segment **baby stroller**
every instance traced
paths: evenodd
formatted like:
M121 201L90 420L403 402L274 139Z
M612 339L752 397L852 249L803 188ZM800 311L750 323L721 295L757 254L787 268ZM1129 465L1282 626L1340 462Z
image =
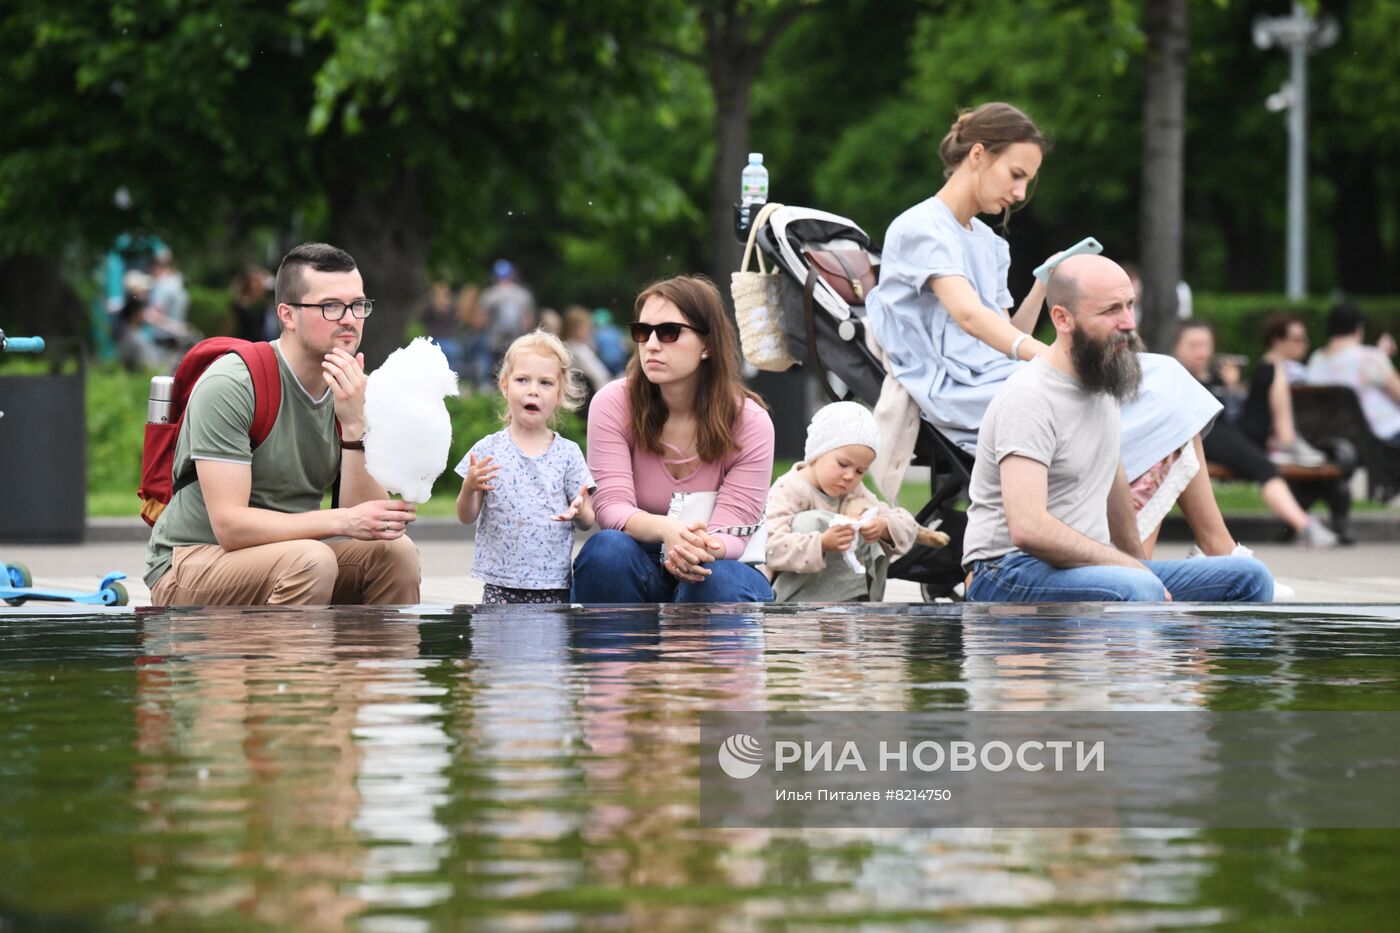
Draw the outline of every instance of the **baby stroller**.
M759 217L754 245L798 287L783 290L782 319L788 350L798 364L808 367L832 401L856 399L873 408L879 400L886 370L877 351L867 341L864 296L876 284L880 249L857 224L845 217L810 208L773 205ZM952 596L965 577L960 564L967 515L960 505L970 481L972 459L921 417L911 465L931 467L931 499L915 514L920 526L936 526L951 538L947 547L931 548L920 544L891 565L890 576L920 583L925 600Z

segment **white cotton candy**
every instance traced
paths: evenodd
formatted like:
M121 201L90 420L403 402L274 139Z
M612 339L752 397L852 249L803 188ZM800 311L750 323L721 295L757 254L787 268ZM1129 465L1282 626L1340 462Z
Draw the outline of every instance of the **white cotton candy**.
M842 515L835 515L828 527L834 527L842 525L852 525L858 528L878 516L878 510L874 507L870 507L858 518L852 518ZM857 538L843 552L843 556L851 570L858 574L865 574L865 568L855 553L855 549L859 542Z
M420 337L390 355L383 365L369 375L366 386L365 409L368 430L365 439L366 466L370 475L392 493L399 493L406 501L421 503L430 499L432 485L447 465L451 436L451 422L443 397L457 395L457 379L441 349L428 338Z

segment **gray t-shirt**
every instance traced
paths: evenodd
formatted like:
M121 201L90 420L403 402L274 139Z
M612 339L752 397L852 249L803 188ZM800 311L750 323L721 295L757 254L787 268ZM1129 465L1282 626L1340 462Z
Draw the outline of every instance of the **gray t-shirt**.
M252 465L249 506L286 513L301 513L319 510L325 491L332 485L340 469L340 451L336 433L333 395L322 385L323 395L314 399L300 384L277 348L281 385L281 399L277 419L268 437L253 451L249 435L255 407L253 381L246 365L237 354L230 353L209 364L191 392L172 461L176 478L194 468L194 460L203 459ZM152 587L170 567L173 547L217 543L198 482L178 490L153 527L148 547L145 580Z
M554 521L551 517L564 511L583 486L595 487L581 448L572 441L557 435L547 450L536 458L526 455L514 442L506 429L479 439L454 470L465 478L473 454L479 460L489 455L500 469L491 484L496 488L486 493L478 520L472 576L487 583L515 589L564 589L570 587L574 523Z
M1012 376L991 403L981 429L971 483L963 562L966 568L976 561L997 558L1014 550L1006 521L1000 470L1001 461L1012 454L1027 457L1048 467L1047 506L1048 513L1085 536L1112 547L1107 516L1107 500L1119 463L1119 405L1111 395L1086 392L1081 384L1039 357Z

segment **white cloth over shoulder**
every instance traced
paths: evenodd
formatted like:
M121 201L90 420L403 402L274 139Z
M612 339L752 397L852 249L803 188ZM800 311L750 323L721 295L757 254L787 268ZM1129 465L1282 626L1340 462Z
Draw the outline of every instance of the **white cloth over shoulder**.
M1122 405L1121 413L1121 456L1128 479L1134 481L1155 464L1179 449L1198 434L1206 434L1223 408L1222 404L1173 357L1144 352L1140 356L1143 373L1142 390L1137 398Z

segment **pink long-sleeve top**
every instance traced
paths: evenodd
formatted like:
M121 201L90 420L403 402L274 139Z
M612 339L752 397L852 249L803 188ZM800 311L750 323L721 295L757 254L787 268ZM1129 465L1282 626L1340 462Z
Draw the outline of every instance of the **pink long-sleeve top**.
M667 515L673 492L717 492L709 529L759 524L764 520L767 493L771 482L774 453L774 428L768 413L752 399L745 399L738 421L735 450L716 462L676 461L640 448L632 435L625 380L619 379L603 387L593 398L588 416L587 461L597 487L593 501L600 528L620 530L638 510L655 515ZM747 539L728 534L717 535L725 544L724 558L737 559L743 552ZM693 462L696 468L683 479L676 479L667 469L667 463Z

